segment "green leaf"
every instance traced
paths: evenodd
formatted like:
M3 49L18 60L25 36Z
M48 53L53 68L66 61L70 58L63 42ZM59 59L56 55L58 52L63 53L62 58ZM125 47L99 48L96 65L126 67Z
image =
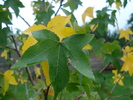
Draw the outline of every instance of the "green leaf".
M105 40L102 38L98 39L94 38L93 39L90 43L90 44L93 48L94 52L98 55L101 56L101 53L103 46Z
M92 71L90 67L90 65L88 61L87 56L83 53L82 49L85 45L91 41L94 36L95 35L85 34L87 35L83 34L76 34L78 35L73 35L64 39L62 40L64 41L62 41L68 51L68 57L70 57L71 62L72 66L82 74L92 79L94 79L94 77Z
M11 7L14 11L17 17L19 14L19 7L24 7L24 6L21 1L17 0L6 0L4 4L4 8L8 8Z
M47 11L43 11L38 13L36 17L37 21L36 24L42 24L47 25L47 24L50 20L52 15L54 12L54 11L50 9Z
M7 43L7 34L11 33L10 32L8 28L3 28L5 29L0 30L0 46L5 47Z
M10 14L8 11L1 11L0 14L0 23L11 24L12 24L9 18Z
M68 0L68 1L64 6L64 7L68 7L69 6L72 12L77 9L79 5L82 5L82 2L79 0Z
M114 67L118 70L122 69L121 68L120 61L119 60L122 56L122 52L121 52L117 49L115 50L110 54L104 54L106 58L105 57L104 64L105 65L106 65L110 63L111 61L113 63Z
M79 89L77 85L80 85L76 83L68 83L66 87L66 90L70 92L74 92L79 91Z
M16 64L13 65L12 68L21 68L25 67L29 65L33 65L33 64L48 60L49 65L49 69L51 84L53 85L55 93L55 95L54 97L56 98L59 92L62 91L68 82L69 78L69 72L67 64L67 57L69 57L73 66L82 74L92 79L94 79L94 77L87 58L83 52L82 53L82 48L89 42L90 42L93 37L93 35L87 34L78 34L67 37L60 42L59 39L56 34L48 30L39 30L41 31L36 31L32 32L34 37L38 42L25 51L25 52Z

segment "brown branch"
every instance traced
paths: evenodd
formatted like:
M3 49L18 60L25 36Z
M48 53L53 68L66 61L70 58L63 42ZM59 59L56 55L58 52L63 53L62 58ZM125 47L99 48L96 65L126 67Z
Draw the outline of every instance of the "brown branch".
M127 96L130 94L125 94L123 95L115 96L109 98L117 98Z
M86 94L84 91L82 94L72 100L79 100L82 96Z

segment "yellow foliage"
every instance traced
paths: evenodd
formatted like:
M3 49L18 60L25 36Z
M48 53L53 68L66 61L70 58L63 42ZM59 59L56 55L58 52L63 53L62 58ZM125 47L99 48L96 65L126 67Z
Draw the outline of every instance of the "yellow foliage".
M34 31L37 31L42 29L46 29L47 28L43 25L35 25L34 23L34 25L25 30L23 33L31 36L33 34L30 32Z
M120 10L120 7L123 5L119 2L115 2L116 6L117 9Z
M120 36L119 34L119 39L124 37L125 39L129 40L129 34L133 34L133 32L128 28L125 30L119 30Z
M46 80L46 85L49 86L51 84L49 74L49 70L48 61L45 61L41 63L43 72Z
M124 77L120 75L122 74L118 74L117 71L118 70L112 70L112 73L115 75L112 77L114 80L113 84L114 82L114 84L117 83L122 86L124 86L124 84L122 80Z
M6 51L8 50L4 50L1 55L1 57L5 57L6 60L7 58L8 52Z
M128 46L126 46L124 52L123 50L124 54L124 55L121 59L123 62L124 60L124 63L122 67L121 71L128 71L131 77L133 73L133 48Z
M15 78L13 78L15 77L11 75L15 72L11 70L7 70L4 74L5 78L7 78L9 80L9 84L15 85L19 85L18 84Z
M85 20L86 16L93 18L94 18L93 15L93 9L95 8L91 7L88 7L84 12L82 15L82 20L85 24Z

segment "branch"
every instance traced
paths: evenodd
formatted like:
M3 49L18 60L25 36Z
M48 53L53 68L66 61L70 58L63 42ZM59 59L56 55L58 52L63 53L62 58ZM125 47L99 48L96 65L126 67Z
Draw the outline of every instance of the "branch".
M30 28L30 24L20 15L17 15L27 24Z
M83 92L82 94L72 100L77 100L81 98L81 97L87 93Z
M62 2L65 0L61 0L60 3L59 7L56 13L55 12L55 17L57 15L62 6Z
M131 40L124 45L123 48L123 49L129 44L132 42L133 42L133 39Z

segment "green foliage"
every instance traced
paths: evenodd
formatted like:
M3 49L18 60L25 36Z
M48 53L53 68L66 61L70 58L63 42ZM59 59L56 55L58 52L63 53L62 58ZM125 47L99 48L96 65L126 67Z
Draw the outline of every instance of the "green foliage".
M14 11L17 17L19 14L19 9L20 7L24 7L24 6L21 1L17 0L12 0L14 1L10 0L6 0L3 7L6 8L7 8L11 7Z

